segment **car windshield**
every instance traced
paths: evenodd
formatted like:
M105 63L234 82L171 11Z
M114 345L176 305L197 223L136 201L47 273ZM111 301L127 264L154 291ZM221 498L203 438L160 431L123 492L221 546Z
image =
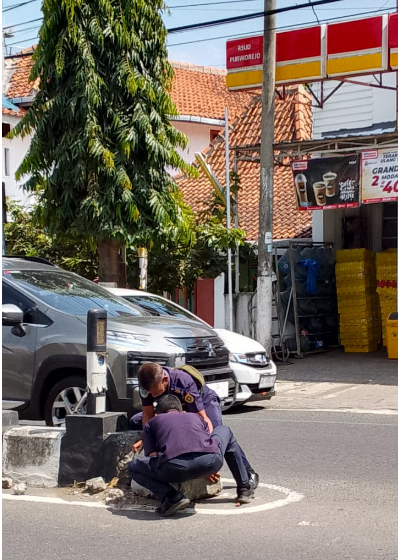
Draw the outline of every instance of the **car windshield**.
M105 289L86 279L74 274L58 269L51 271L8 271L14 282L46 304L58 310L69 314L86 316L89 309L98 308L106 310L111 317L122 316L136 316L149 315L144 309L136 306L112 294Z
M173 303L156 296L140 295L126 295L128 296L123 296L126 300L135 305L140 307L147 312L155 316L169 316L193 320L197 319L192 316L189 312L181 309Z

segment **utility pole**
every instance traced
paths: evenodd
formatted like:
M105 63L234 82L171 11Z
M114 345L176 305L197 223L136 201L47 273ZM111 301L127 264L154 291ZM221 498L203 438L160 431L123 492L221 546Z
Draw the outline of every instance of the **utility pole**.
M262 98L261 148L260 159L260 193L259 216L258 263L257 294L257 315L256 338L266 349L270 355L272 346L272 235L273 213L273 177L274 155L273 151L274 135L274 110L275 76L276 15L264 15L263 66ZM264 11L276 10L276 0L264 0Z

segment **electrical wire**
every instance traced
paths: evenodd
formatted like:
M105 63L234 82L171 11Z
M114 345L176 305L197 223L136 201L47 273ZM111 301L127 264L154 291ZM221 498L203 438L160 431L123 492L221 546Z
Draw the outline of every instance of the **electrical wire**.
M2 10L3 13L19 8L37 1L39 0L27 0L27 1L9 6L4 7Z
M320 24L320 22L318 16L314 7L315 6L311 6L313 12L315 17L318 24ZM311 3L310 0L307 1L310 3Z
M15 45L19 45L20 43L24 43L29 41L36 41L38 38L38 36L37 36L26 39L21 39L16 42L5 45L6 47L10 47Z
M258 30L239 34L231 34L215 37L200 39L193 40L177 43L169 44L167 48L178 46L197 43L202 42L212 41L222 39L236 38L243 37L247 37L262 33L263 29ZM355 14L356 17L364 16L382 12L386 12L396 8L391 7L383 9L379 8L373 11L368 11ZM291 25L283 26L275 28L276 31L281 30L285 30L304 27L309 24L314 22L307 22ZM347 16L339 16L337 17L322 19L319 22L320 24L330 22L346 19Z
M35 25L37 26L33 26L16 31L14 32L13 30L13 35L21 33L25 33L25 32L38 29L39 26ZM11 28L5 28L8 29L13 29Z
M17 27L31 23L37 22L38 21L42 21L43 18L41 17L35 19L23 22L18 23L13 25L9 25L5 26L2 28L3 30Z
M308 6L306 2L305 4L297 4L293 6L288 6L271 10L259 12L242 16L238 16L205 22L172 28L168 30L168 34L176 33L199 29L206 28L249 20L267 16L270 15L291 11L295 11ZM315 6L339 2L343 0L317 0L314 2L309 2L309 6Z
M178 5L172 6L167 6L168 9L173 9L188 8L193 7L210 6L239 3L245 3L257 1L259 0L228 0L230 1L222 0L224 1L220 1L208 3L203 3L191 4L176 6Z

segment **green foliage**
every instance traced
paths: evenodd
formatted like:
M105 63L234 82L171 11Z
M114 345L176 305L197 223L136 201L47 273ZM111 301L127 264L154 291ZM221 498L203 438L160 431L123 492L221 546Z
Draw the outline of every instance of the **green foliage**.
M42 7L44 18L39 34L40 40L35 53L31 79L40 81L39 90L31 108L19 124L12 131L11 136L34 134L30 148L17 173L17 179L29 175L24 188L38 195L41 218L50 232L78 231L82 234L105 239L113 238L127 246L150 246L155 237L157 244L182 238L186 244L192 241L190 229L191 215L166 168L178 168L189 175L195 172L183 161L176 149L186 147L187 138L170 124L170 118L178 113L169 95L173 71L167 59L166 30L161 16L165 6L162 0L44 0Z
M225 208L222 201L215 192L206 211L198 215L191 223L191 243L188 245L177 239L175 243L162 244L154 245L151 250L148 263L148 290L158 293L165 291L173 292L175 288L181 288L185 286L191 292L197 279L201 277L214 278L223 272L227 272L227 248L235 249L237 245L244 245L245 231L233 228L227 231L225 220ZM128 284L133 287L138 286L138 267L136 263L137 258L135 252L130 252L128 256L129 261L128 272ZM239 176L231 174L231 205L235 205L235 198L239 188Z
M35 217L35 208L27 210L19 203L8 200L7 203L10 220L4 226L6 249L7 255L17 255L43 258L66 269L91 279L97 277L98 261L95 246L92 239L88 238L47 234Z

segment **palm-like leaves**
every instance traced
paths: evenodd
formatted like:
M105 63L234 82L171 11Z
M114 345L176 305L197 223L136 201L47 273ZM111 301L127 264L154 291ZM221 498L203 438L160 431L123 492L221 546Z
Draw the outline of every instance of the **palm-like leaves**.
M125 244L148 244L154 237L175 239L179 234L189 239L189 223L192 216L182 201L176 185L166 171L166 167L180 168L183 172L192 173L175 148L186 146L187 138L170 124L169 117L178 113L169 96L173 70L168 62L165 44L166 32L161 16L164 5L162 0L44 0L42 8L44 17L31 78L40 78L40 88L30 110L14 130L13 135L34 134L31 146L17 173L18 178L29 174L25 187L30 191L37 193L47 226L54 231L78 230L85 234L105 238L113 237Z

